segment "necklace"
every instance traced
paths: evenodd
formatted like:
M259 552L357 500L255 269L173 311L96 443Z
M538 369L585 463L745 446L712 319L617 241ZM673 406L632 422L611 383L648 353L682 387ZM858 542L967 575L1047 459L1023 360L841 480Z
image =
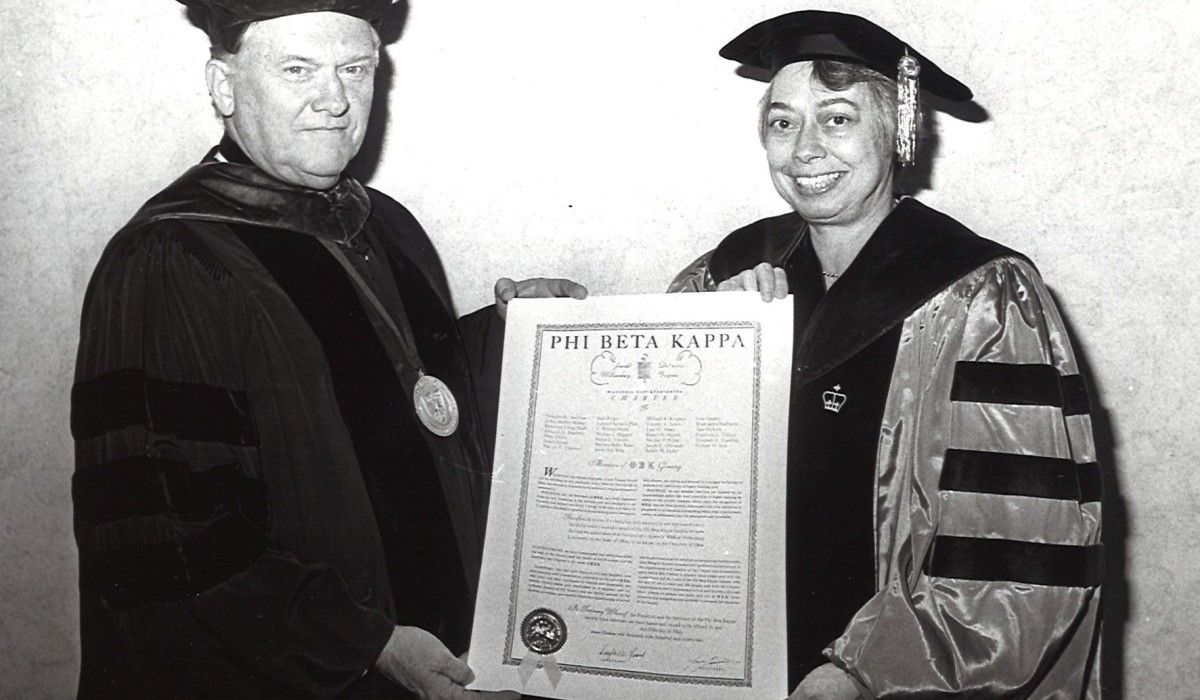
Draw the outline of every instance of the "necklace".
M824 277L832 279L835 279L839 277L841 273L834 273L823 270L821 272Z
M375 310L379 319L392 334L405 359L394 363L397 372L404 374L403 383L412 378L412 396L414 412L424 426L432 433L440 437L447 437L454 433L459 424L459 407L453 394L445 383L436 377L425 373L423 363L418 353L414 336L402 303L397 297L395 309L399 323L394 319L338 244L325 238L317 238L344 269L352 282Z

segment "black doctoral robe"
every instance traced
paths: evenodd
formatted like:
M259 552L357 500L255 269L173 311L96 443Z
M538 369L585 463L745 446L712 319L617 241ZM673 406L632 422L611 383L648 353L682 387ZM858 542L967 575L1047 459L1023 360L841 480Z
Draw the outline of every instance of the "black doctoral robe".
M77 467L72 483L80 564L82 660L80 695L109 697L248 696L397 692L370 669L396 623L423 626L438 635L456 654L466 650L485 519L488 470L472 375L496 378L484 347L497 315L488 309L459 327L433 246L407 209L346 177L328 192L292 187L261 173L226 140L220 150L233 163L207 158L154 198L113 238L97 267L85 298L72 407ZM462 411L457 432L442 439L419 426L411 404L411 373L402 350L318 238L339 242L397 324L408 324L427 371L448 383Z

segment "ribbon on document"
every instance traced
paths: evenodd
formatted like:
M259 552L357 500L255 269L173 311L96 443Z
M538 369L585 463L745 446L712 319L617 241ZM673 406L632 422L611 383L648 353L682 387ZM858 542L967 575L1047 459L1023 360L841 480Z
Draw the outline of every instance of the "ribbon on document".
M521 661L518 670L523 685L527 683L538 668L544 668L552 688L556 688L562 677L562 671L554 655L564 646L567 640L567 625L562 616L549 608L541 607L533 610L526 615L520 626L521 640L529 652Z
M518 668L518 673L524 687L538 668L544 668L552 688L556 688L562 677L562 672L553 653L547 655L531 652L523 658Z

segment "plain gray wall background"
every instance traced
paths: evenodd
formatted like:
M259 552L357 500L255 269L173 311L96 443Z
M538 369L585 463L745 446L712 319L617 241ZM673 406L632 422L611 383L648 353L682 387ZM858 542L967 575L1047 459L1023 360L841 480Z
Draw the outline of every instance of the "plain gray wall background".
M1200 552L1194 547L1200 503L1196 397L1200 396L1195 262L1200 221L1200 3L875 1L837 0L820 7L862 13L896 33L973 88L988 119L975 123L937 115L939 148L929 185L918 198L1034 258L1060 302L1097 390L1101 451L1110 470L1105 516L1109 555L1107 677L1129 697L1195 697L1199 692ZM754 21L805 6L779 0L706 4L675 0L554 1L412 0L400 39L389 45L391 84L381 86L371 153L359 166L375 186L410 206L438 244L461 313L489 302L494 278L551 273L574 277L599 294L661 291L679 268L737 226L787 209L771 188L755 132L755 104L764 86L734 76L734 65L716 56L717 47ZM0 521L0 697L61 697L73 694L78 664L76 556L71 532L69 402L80 305L90 272L107 240L147 198L200 158L220 134L202 85L207 42L171 0L66 3L32 0L0 7Z

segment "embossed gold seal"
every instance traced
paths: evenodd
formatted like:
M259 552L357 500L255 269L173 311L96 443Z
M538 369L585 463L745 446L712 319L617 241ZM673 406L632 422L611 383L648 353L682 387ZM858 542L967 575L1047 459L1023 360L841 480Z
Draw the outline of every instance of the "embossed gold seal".
M523 620L520 628L522 641L527 648L536 653L545 655L555 653L563 647L567 638L567 630L565 622L562 617L552 610L545 608L538 608L530 612Z

